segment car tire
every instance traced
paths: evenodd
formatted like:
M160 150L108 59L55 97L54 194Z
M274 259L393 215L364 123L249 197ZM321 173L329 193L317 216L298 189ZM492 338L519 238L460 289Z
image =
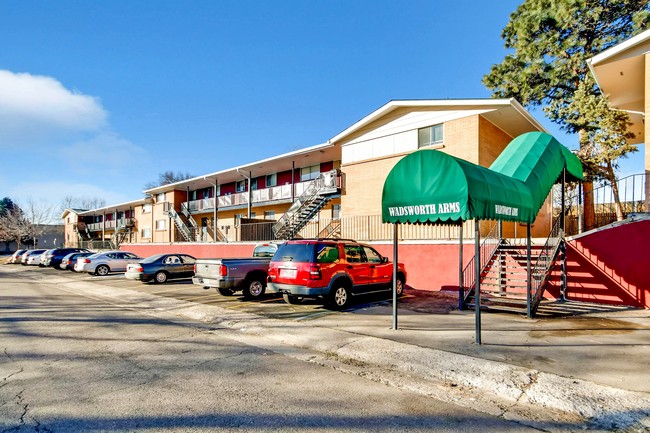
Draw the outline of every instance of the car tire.
M297 304L301 303L301 298L297 296L288 294L283 294L283 298L286 303L294 305Z
M166 282L168 278L168 276L166 272L160 271L156 273L154 278L156 283L157 283L161 284Z
M351 298L351 293L348 287L342 284L335 285L330 294L330 298L328 304L331 308L339 310L346 308L350 304Z
M259 277L251 277L244 282L243 294L245 298L252 299L257 299L261 298L264 294L266 288L263 280Z
M217 289L222 296L229 296L233 295L233 291L230 289L223 288L219 288Z
M396 286L397 291L397 295L400 296L403 294L404 290L405 283L404 278L403 276L398 276L397 281L397 288ZM391 281L391 287L390 285L391 292L393 287L392 282Z
M95 275L100 276L106 276L110 271L109 267L106 265L100 265L96 268L95 273Z

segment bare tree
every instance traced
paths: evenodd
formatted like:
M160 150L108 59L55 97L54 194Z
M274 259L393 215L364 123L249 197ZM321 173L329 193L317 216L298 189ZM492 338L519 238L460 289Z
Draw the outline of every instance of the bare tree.
M90 210L100 208L106 206L106 200L102 198L98 197L82 196L77 197L73 196L67 196L63 198L60 206L60 210L61 214L66 209L77 209Z
M144 187L145 190L151 189L160 186L174 183L192 178L194 176L187 172L186 173L180 172L176 172L169 170L163 172L158 175L158 180L147 183Z
M15 241L20 248L21 243L31 242L36 243L37 239L45 232L46 226L55 221L55 206L44 202L36 202L30 199L24 206L14 204L12 208L6 210L0 218L0 232L4 241L7 242Z
M20 250L21 244L29 240L29 223L25 218L21 209L17 206L13 206L12 208L5 211L0 219L0 239L4 242L16 242Z

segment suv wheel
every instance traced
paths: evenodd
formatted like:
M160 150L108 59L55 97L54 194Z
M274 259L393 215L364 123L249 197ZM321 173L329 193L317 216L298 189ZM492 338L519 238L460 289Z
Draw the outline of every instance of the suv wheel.
M301 300L301 298L297 296L288 294L283 294L283 298L286 303L291 304L299 304Z
M397 295L400 296L403 294L404 288L404 278L398 275L396 287ZM391 283L391 291L392 289L392 281Z
M265 291L265 286L262 280L258 277L253 277L246 280L244 284L243 292L244 298L254 299L258 299L264 295Z
M351 299L351 295L350 291L346 286L342 285L336 285L333 289L330 295L330 304L333 308L338 309L343 309L349 305Z

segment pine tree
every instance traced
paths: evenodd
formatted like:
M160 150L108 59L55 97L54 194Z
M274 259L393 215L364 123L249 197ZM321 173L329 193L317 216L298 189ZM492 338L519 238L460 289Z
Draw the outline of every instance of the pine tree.
M494 65L482 81L493 91L494 97L513 97L528 107L541 106L549 118L567 132L579 134L581 149L579 154L587 170L587 180L605 178L615 184L616 160L637 148L626 143L625 138L631 138L626 128L629 122L625 113L609 109L588 68L586 60L648 28L650 21L650 7L647 0L525 0L512 15L502 34L506 48L512 50L501 63ZM593 202L591 198L591 182L585 184L585 221L588 228L593 218Z

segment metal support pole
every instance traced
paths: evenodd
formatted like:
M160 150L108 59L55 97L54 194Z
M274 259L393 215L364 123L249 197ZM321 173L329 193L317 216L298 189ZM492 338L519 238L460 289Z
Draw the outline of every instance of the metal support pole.
M582 182L579 182L578 185L579 192L578 195L578 234L581 234L583 231L583 214L584 210L582 208Z
M247 178L248 188L248 204L247 208L248 216L249 220L251 218L252 208L252 190L251 185L252 177L252 173L250 170Z
M562 212L560 224L560 230L559 237L561 256L561 301L566 301L567 280L566 269L566 256L565 233L565 201L566 167L562 173Z
M475 339L477 344L481 345L481 311L480 276L481 271L480 248L480 238L479 221L477 217L475 220L475 332L476 336Z
M531 225L529 221L527 224L527 284L526 282L527 290L527 317L532 319L532 280L531 257Z
M460 223L459 238L459 286L458 290L459 298L459 310L464 310L464 278L463 271L464 267L463 258L463 223L462 219Z
M398 259L398 224L394 224L393 249L393 318L392 329L397 331L398 327L398 320L397 297L397 281Z
M213 242L218 242L218 178L215 178L214 189L214 194L213 227Z
M506 273L505 262L504 264L505 254L501 251L497 251L498 264L497 266L499 278L499 294L503 295L506 291L506 286L505 281L507 276ZM503 238L503 222L504 221L500 220L497 222L498 226L498 233L499 243Z

